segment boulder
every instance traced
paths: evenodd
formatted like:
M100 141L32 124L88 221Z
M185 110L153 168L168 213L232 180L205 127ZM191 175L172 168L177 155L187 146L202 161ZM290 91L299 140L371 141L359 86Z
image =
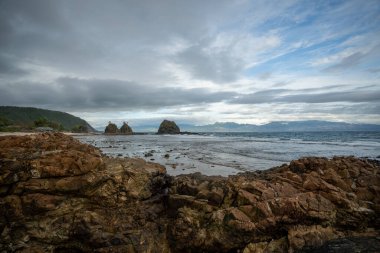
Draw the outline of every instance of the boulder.
M91 146L83 144L71 137L58 133L46 133L36 135L24 136L0 137L0 252L169 252L169 246L159 220L164 216L164 206L162 197L168 183L168 177L163 166L146 162L142 159L121 159L104 157L99 150Z
M178 127L174 121L172 121L164 120L160 125L157 133L160 134L179 134L180 132L180 128Z
M120 133L123 134L128 135L132 135L133 133L132 128L125 122L124 122L120 129Z
M111 122L108 122L110 123L106 126L105 130L105 134L115 134L119 133L119 130L117 126L115 126L117 125Z
M229 252L233 251L248 252L313 252L313 248L319 249L333 240L344 240L348 238L353 243L371 239L372 244L369 252L376 252L380 245L379 232L380 222L379 203L380 167L375 163L352 157L336 157L332 159L310 157L298 160L286 165L258 173L251 172L228 177L210 177L197 174L178 176L171 181L168 212L174 221L168 224L171 247L174 252Z

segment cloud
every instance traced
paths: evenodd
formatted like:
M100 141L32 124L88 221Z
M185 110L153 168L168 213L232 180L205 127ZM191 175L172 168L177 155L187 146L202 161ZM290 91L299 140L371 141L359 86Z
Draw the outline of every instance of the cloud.
M380 72L380 68L371 68L367 70L368 72L373 73L379 73Z
M255 37L247 33L221 33L215 37L204 39L193 45L177 53L173 58L175 62L189 72L194 79L209 80L221 84L236 81L241 77L244 70L254 65L259 61L260 57L264 57L266 53L273 48L278 47L281 43L279 37L275 35L259 36Z
M58 1L42 0L25 1L19 0L2 0L0 6L0 103L4 105L24 105L72 111L93 112L128 110L147 110L146 117L155 117L157 111L175 107L174 115L200 115L206 119L216 119L231 106L252 104L262 107L267 106L261 114L256 110L258 120L264 114L276 114L273 105L294 109L295 103L316 104L328 115L329 103L350 103L354 105L364 102L376 104L378 100L378 71L380 51L378 40L380 16L380 6L376 0L358 1L290 1L238 0L183 1L171 0L155 1L109 0ZM241 119L244 115L241 110L232 110L231 118ZM331 87L329 83L349 84L353 87ZM353 88L372 83L376 86L358 90ZM318 90L307 89L318 85L325 86ZM218 108L212 112L201 108ZM194 109L188 112L189 104ZM268 90L269 86L277 89Z
M338 86L331 86L320 89L306 89L302 90L280 89L275 89L265 90L253 93L238 96L238 97L231 100L228 102L235 104L251 104L274 103L308 103L312 104L317 103L350 102L352 103L369 102L380 102L380 90L362 89L356 89L341 91L321 92L321 90L329 89L340 87ZM314 92L319 90L319 92Z
M27 72L25 69L18 67L14 60L11 58L0 55L0 77L3 76L17 76L24 75L28 74L28 70Z
M339 72L349 70L355 70L355 67L359 66L363 64L378 64L378 57L380 54L380 44L378 44L376 39L378 35L374 35L373 33L370 33L365 36L357 36L344 42L345 43L338 44L334 50L338 50L340 51L315 60L310 64L315 67L323 67L322 71L331 72Z
M222 82L222 83L234 81L239 77L240 72L243 68L243 64L240 60L229 57L227 54L221 53L207 52L201 45L197 45L188 48L185 50L177 54L175 58L175 62L180 65L187 70L191 74L192 78L203 80L211 80L217 82Z
M217 83L224 83L234 81L241 77L242 71L255 62L259 56L280 44L280 38L274 34L256 35L250 33L245 25L238 29L243 21L239 17L243 10L248 14L252 4L244 1L179 1L168 0L155 4L144 1L74 1L54 2L42 0L24 2L16 1L2 1L0 13L0 50L17 58L27 59L30 65L46 65L61 72L61 75L72 74L76 76L99 78L113 78L144 82L156 80L176 81L176 74L162 67L175 63L191 79L207 80ZM255 4L255 24L262 22L290 5L282 4L280 0L275 13L262 2ZM185 46L174 52L166 49L175 48L179 40ZM234 29L220 29L225 26L234 26Z
M366 55L360 52L356 52L340 60L340 62L329 67L325 69L325 71L332 72L336 71L345 70L348 68L358 65L363 59Z
M274 73L268 72L264 72L262 73L257 77L262 80L267 80L271 78L273 74ZM280 84L280 86L282 85L284 84Z
M134 82L106 79L83 79L64 77L52 83L29 83L25 82L13 83L0 86L0 100L2 105L19 105L66 109L81 111L86 110L92 111L112 109L115 110L128 110L145 108L148 109L184 105L198 104L219 102L230 98L236 95L236 93L230 92L212 92L206 89L201 88L185 89L181 88L159 87L144 85Z
M85 77L126 79L141 82L150 81L158 78L165 79L169 71L163 71L161 66L171 61L170 54L160 49L171 44L178 39L192 44L198 39L208 35L234 11L239 3L228 1L179 1L168 0L155 4L148 1L74 1L56 2L41 0L24 2L16 0L14 1L2 1L0 11L0 51L16 57L28 60L29 64L47 65L60 71L64 74L73 74ZM185 65L191 65L194 60L192 55L186 54L190 57L180 57ZM215 72L215 65L209 64L209 71ZM235 66L226 64L225 70ZM224 60L231 61L227 56Z

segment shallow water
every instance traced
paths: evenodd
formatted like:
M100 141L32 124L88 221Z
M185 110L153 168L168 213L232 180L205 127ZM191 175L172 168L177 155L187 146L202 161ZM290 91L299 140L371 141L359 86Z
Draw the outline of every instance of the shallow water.
M81 141L99 147L106 155L117 157L140 157L148 161L155 162L165 165L169 174L173 175L186 174L196 172L200 172L207 175L229 175L244 171L262 170L277 166L305 156L319 156L328 157L353 155L359 157L367 157L373 159L379 159L380 151L380 132L294 132L292 133L213 133L201 135L135 135L131 136L119 135L86 135L74 137Z

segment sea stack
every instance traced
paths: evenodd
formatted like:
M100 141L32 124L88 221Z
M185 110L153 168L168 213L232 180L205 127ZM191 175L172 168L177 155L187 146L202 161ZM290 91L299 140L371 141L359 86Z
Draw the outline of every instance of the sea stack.
M128 135L132 135L133 133L132 128L127 124L129 123L123 122L123 124L120 129L120 133L123 134Z
M157 133L160 134L178 134L180 133L180 129L174 121L164 120L160 125L160 126Z
M109 122L109 123L105 129L105 134L116 134L120 131L119 130L116 125L117 124L115 124L111 122Z

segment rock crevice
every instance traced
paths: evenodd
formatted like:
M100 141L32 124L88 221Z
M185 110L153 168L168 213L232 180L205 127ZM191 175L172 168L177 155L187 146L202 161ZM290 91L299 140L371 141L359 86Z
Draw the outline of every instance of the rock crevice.
M0 251L11 252L246 252L312 252L339 245L344 249L348 245L366 252L378 252L379 247L380 182L379 165L355 157L315 158L303 158L286 165L262 172L244 173L229 177L205 176L198 173L174 177L168 176L163 166L138 159L107 158L97 149L60 133L13 137L0 137ZM365 240L372 241L370 245L364 244Z

